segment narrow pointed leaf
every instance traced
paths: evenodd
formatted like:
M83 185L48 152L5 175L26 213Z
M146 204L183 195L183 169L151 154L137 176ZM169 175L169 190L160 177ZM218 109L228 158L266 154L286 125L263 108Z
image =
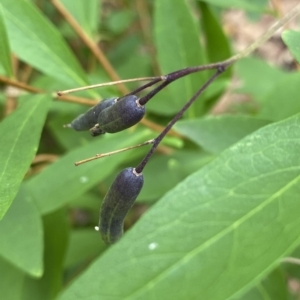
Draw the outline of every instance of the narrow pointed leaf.
M157 51L157 55L160 67L163 74L190 66L199 65L203 64L205 61L204 49L200 43L199 38L198 26L193 18L192 14L186 1L176 0L166 0L164 1L156 0L155 5L154 20L155 40ZM201 72L184 78L171 84L168 88L170 95L169 99L160 100L160 105L164 105L164 113L176 113L184 104L197 90L205 80L206 76ZM194 105L188 112L192 115L201 114L201 109L193 110Z
M287 120L267 126L255 132L230 148L213 161L178 185L147 212L130 231L126 233L121 241L112 247L101 257L79 278L71 284L61 296L60 300L73 300L82 299L89 300L101 298L108 299L199 299L224 300L247 291L278 266L280 259L292 251L300 242L299 196L300 190L300 162L299 158L300 138L300 115Z
M47 95L26 96L21 106L17 108L17 110L1 122L0 127L1 144L6 146L1 148L0 157L0 163L1 167L0 174L0 219L3 217L17 193L20 185L33 159L38 147L40 136L45 120L50 103L51 97Z
M9 42L6 30L6 27L3 16L2 6L0 3L0 63L4 68L8 77L13 77L13 70L11 57L10 48Z
M9 38L13 52L21 59L43 73L62 81L70 85L85 85L87 82L85 75L77 60L63 39L60 33L42 14L30 1L14 0L0 0L3 7L5 22L7 26Z
M198 5L201 11L201 20L205 37L206 42L207 54L211 62L215 62L225 60L231 56L229 41L223 30L219 21L216 16L213 12L209 5L198 1ZM231 73L227 72L223 74L228 77Z

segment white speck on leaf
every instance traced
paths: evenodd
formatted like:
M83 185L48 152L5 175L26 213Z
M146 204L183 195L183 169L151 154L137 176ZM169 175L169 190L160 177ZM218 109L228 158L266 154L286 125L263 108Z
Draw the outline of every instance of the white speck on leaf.
M79 181L82 183L84 183L88 182L88 178L85 176L83 176L79 178Z
M155 250L158 246L158 244L154 242L150 243L148 246L149 250Z

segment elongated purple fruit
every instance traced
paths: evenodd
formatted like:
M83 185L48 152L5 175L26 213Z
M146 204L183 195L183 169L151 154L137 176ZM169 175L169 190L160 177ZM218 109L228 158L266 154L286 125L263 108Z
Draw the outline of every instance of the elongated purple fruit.
M97 229L100 233L104 242L108 244L111 244L116 242L122 237L124 220L127 214L141 190L143 185L144 179L142 173L136 173L135 168L130 167L121 171L117 176L108 191L102 203L100 211L100 215L99 226Z
M106 99L100 102L91 108L85 113L80 115L76 118L69 124L66 126L72 128L77 131L81 131L88 130L94 126L97 122L98 116L100 112L116 103L116 97L112 98Z
M108 133L113 133L121 131L130 127L138 123L142 119L145 114L145 107L140 105L138 101L140 99L134 95L128 95L130 96L125 96L119 99L114 105L107 108L101 111L98 117L98 122L99 128Z

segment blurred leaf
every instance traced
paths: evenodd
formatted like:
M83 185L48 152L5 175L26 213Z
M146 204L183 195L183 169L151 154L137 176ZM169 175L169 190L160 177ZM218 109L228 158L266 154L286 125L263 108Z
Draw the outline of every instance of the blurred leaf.
M32 95L28 96L25 96L23 103L17 110L2 121L0 127L1 144L6 146L1 148L0 165L1 165L0 178L1 185L0 190L0 219L3 217L17 193L20 185L32 161L37 150L41 132L43 127L51 99L50 95Z
M142 77L146 76L149 72L150 68L150 59L143 49L143 41L140 34L136 34L132 33L130 36L126 36L118 41L118 43L109 51L108 57L113 63L119 75L123 78L131 78ZM132 89L136 88L136 84L132 84Z
M177 151L171 155L157 155L152 158L147 165L144 171L145 182L142 190L137 199L141 201L150 201L157 200L179 183L190 174L198 170L213 159L213 157L198 151L194 151L180 150L182 151Z
M157 57L161 70L163 74L169 73L173 71L191 66L200 65L205 63L205 57L204 50L200 42L199 37L198 26L193 18L186 1L176 0L167 0L163 1L155 0L154 22L154 30L157 53ZM164 99L164 101L160 101L161 110L166 114L175 114L200 87L207 77L202 71L200 73L189 75L173 83L167 87L170 97ZM197 102L189 109L188 114L191 118L203 113L203 102Z
M22 272L17 268L16 268L5 260L0 257L0 266L1 274L4 274L1 277L0 283L1 297L3 300L20 300L22 299L23 291L23 287L24 273Z
M126 152L110 157L100 159L75 167L74 162L93 156L99 153L103 153L130 146L149 139L150 131L146 130L131 132L129 130L117 134L100 136L85 146L69 152L38 175L30 180L26 184L35 200L41 213L45 214L63 206L67 203L84 193L103 179L113 172L117 165L133 154ZM78 134L70 130L70 134Z
M13 70L11 57L9 41L7 35L5 23L3 17L2 5L0 3L0 35L1 39L0 46L0 62L3 66L5 70L8 77L13 77Z
M69 223L66 217L66 210L62 209L43 217L44 225L45 239L45 250L44 257L45 265L43 277L39 279L34 279L29 276L25 278L24 283L23 295L22 300L28 300L37 299L50 300L54 299L58 292L61 290L63 282L63 263L68 242L69 228Z
M198 5L201 11L201 20L206 42L207 53L210 62L215 62L224 60L230 57L231 55L230 47L228 39L223 30L217 18L212 11L210 7L206 4L202 2L198 2ZM230 73L226 71L225 76L229 77Z
M76 133L68 128L63 128L63 124L68 124L80 114L84 113L88 109L81 107L80 111L77 111L77 115L64 114L63 110L58 110L48 119L51 119L47 122L47 126L56 140L64 149L71 150L77 147L85 145L94 140L94 139L88 132L84 131L80 132L76 132Z
M83 30L91 37L95 36L97 32L100 21L100 10L102 1L96 0L88 0L90 1L82 0L75 0L77 1L69 0L61 0L61 2L72 15L80 25Z
M266 120L256 118L244 115L224 115L220 116L212 116L201 119L186 120L178 121L174 127L178 132L187 137L202 147L209 152L218 154L238 141L261 127L268 125L270 122Z
M232 300L263 300L270 299L290 300L289 296L286 283L286 279L281 269L277 268L272 272L260 283L254 288L244 295L236 298L232 298Z
M284 261L282 264L282 268L284 269L287 274L287 276L300 280L300 272L299 263L300 262L296 263L293 261ZM300 247L298 246L288 258L288 259L292 258L300 261Z
M290 75L284 72L283 71L272 66L266 62L262 60L255 58L246 58L239 61L235 64L235 67L237 74L242 81L242 88L239 88L239 91L245 93L252 95L257 102L263 102L264 97L270 92L274 89L278 82L279 82Z
M282 33L282 38L284 42L287 46L292 54L298 62L299 64L300 62L300 33L299 31L287 30Z
M99 192L97 188L96 187L96 192L93 190L85 193L73 200L69 203L69 208L72 209L72 208L76 209L80 208L82 210L87 211L85 210L91 211L95 211L97 215L97 219L98 221L99 207ZM110 185L108 185L107 190L109 186ZM112 180L114 179L113 177Z
M291 73L275 85L271 91L267 94L263 100L262 107L259 116L270 120L277 121L287 118L296 114L300 112L300 95L299 91L300 79L300 73Z
M12 50L19 58L34 67L41 72L58 79L70 85L86 85L87 81L86 77L83 71L75 57L61 36L58 30L35 8L31 2L20 0L0 0L4 10L5 22L7 26L8 34Z
M60 297L59 300L94 299L98 298L111 299L197 299L200 294L202 299L218 300L230 298L236 294L245 292L256 285L260 280L278 266L278 261L297 246L300 241L299 197L300 187L300 163L299 158L300 136L300 115L285 121L267 126L257 131L230 148L213 161L189 177L167 194L149 210L125 235L121 241L114 245L90 267L86 272L70 285Z
M132 10L128 10L124 9L123 10L115 12L109 16L108 21L107 19L106 25L110 31L111 31L115 34L120 34L127 29L134 20L136 16Z
M199 9L201 13L201 21L203 32L205 39L205 43L207 51L207 55L210 62L215 62L224 60L230 57L231 53L228 39L225 34L216 16L213 12L209 5L201 2L198 2ZM216 85L219 87L223 87L218 93L208 99L206 95L197 100L205 103L205 112L209 111L211 108L225 91L227 84L224 84L225 80L231 78L232 68L230 68L225 72L214 82L214 86L210 86L207 91L215 90Z
M29 274L36 277L40 277L43 272L43 231L41 219L36 207L25 189L21 189L7 213L0 222L0 255L17 267Z
M218 6L231 9L232 8L238 8L247 10L252 11L257 11L261 12L266 9L267 1L268 0L261 0L253 1L249 2L248 0L226 0L228 1L220 0L197 0L199 1L208 3L212 5Z
M70 239L66 256L65 261L65 268L69 268L73 266L73 267L84 262L86 264L90 262L106 248L105 244L102 242L98 232L90 228L88 229L79 229L71 231Z

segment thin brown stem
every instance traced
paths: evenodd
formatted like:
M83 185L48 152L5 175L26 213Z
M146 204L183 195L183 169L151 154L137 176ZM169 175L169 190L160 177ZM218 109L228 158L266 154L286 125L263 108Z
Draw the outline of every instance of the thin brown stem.
M98 47L97 43L93 41L81 27L79 23L75 19L61 3L60 1L56 0L52 0L51 2L65 19L71 26L86 45L90 49L93 54L103 67L109 76L113 81L119 81L120 78L113 67L108 60L102 50ZM125 95L130 92L124 84L120 84L118 87L121 93Z
M156 79L158 77L140 77L138 78L126 79L124 80L114 81L103 83L86 86L77 88L70 89L62 91L57 92L57 95L60 96L74 92L92 89L101 87L105 86L109 86L116 85L129 82L146 81L148 81Z
M101 158L113 155L119 153L123 152L136 148L147 145L151 144L155 141L152 139L145 142L141 143L137 145L124 148L117 150L102 154L97 154L94 156L90 158L85 159L77 162L75 162L75 166L78 166L84 163Z
M135 4L138 15L142 33L144 38L147 49L150 55L152 68L153 68L154 74L160 74L160 68L156 58L155 52L155 48L153 47L152 34L151 30L152 26L151 21L149 10L149 6L146 0L135 0Z
M31 86L27 84L7 77L0 75L0 82L1 82L9 86L12 86L17 88L21 90L36 94L43 93L47 93L47 91ZM55 92L52 97L60 101L65 101L80 104L92 106L96 104L98 102L97 101L81 97L67 96L58 97Z
M33 93L43 93L43 91L42 90L26 84L26 83L21 82L4 76L0 75L0 82L4 83L4 84L12 86L20 89L23 90Z

